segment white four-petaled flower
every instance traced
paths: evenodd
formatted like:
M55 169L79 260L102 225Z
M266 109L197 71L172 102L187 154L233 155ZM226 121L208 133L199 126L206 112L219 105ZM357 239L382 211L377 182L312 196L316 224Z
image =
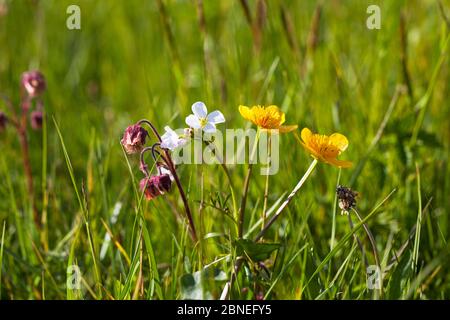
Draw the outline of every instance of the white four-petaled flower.
M194 129L202 129L206 133L214 133L216 130L216 124L225 122L225 118L221 112L216 110L208 114L206 105L202 102L195 102L192 106L192 112L194 113L186 117L185 121L187 125Z
M168 126L165 126L165 132L161 137L162 142L161 143L161 148L168 149L172 151L177 148L183 146L188 143L188 138L186 134L182 135L179 135L173 130Z

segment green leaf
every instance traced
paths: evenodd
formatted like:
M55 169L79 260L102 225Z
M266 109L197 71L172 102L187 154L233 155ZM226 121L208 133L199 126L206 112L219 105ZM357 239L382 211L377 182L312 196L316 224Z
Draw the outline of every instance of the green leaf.
M215 268L208 268L203 270L183 275L180 279L181 287L181 299L204 300L213 298L212 294L207 290L207 284L211 281L226 281L228 280L227 276L225 272L219 269Z
M248 256L251 260L256 261L262 261L267 259L270 257L271 253L280 248L282 244L276 243L256 243L253 241L246 239L239 239L234 242L237 248L237 255L244 255Z

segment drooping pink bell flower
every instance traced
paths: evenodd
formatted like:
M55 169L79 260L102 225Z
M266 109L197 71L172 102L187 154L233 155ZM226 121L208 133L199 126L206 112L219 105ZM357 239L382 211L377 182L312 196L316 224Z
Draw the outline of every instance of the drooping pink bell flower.
M34 130L38 130L42 128L43 118L43 113L40 111L33 111L30 116L30 120L31 126Z
M139 153L143 148L145 144L146 137L148 136L148 132L138 124L128 126L124 133L122 140L121 138L121 143L124 147L125 151L129 154Z
M170 191L172 182L168 174L162 174L164 175L159 175L143 178L140 182L140 188L141 192L144 192L144 195L147 200L150 200L158 196Z
M45 91L46 87L46 82L44 77L42 73L38 71L27 71L22 74L22 78L21 82L28 95L32 98L36 97L40 95Z

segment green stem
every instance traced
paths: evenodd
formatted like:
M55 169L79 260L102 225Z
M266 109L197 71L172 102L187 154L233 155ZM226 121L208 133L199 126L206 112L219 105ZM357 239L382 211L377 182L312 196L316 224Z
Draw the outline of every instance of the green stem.
M238 214L237 204L235 194L233 181L230 173L226 165L221 157L215 152L214 143L209 141L204 141L208 148L212 151L214 155L224 172L226 176L229 183L229 187L231 195L233 208L233 215L236 222L238 218L237 214Z
M298 183L294 188L291 193L287 198L281 205L277 210L276 212L257 236L255 239L255 242L262 238L267 231L270 227L278 218L296 194L313 171L319 160L315 159L314 159L305 173Z
M381 267L378 251L377 249L375 240L367 224L368 223L363 223L363 227L368 237L371 244L375 260L376 265L379 271L382 272ZM352 208L352 210L360 221L361 223L364 221L363 220L358 211L354 208ZM380 295L382 295L382 275L380 275L381 281L380 291Z
M262 230L263 230L266 224L267 214L267 207L269 188L269 175L267 171L265 183L264 199L262 215ZM268 141L268 149L267 153L268 159L268 163L270 163L271 159L271 136L269 132Z
M247 199L248 192L250 179L252 171L253 163L253 161L256 151L259 140L260 132L259 127L257 130L256 138L254 142L253 149L249 160L249 164L246 177L244 182L244 186L239 213L238 230L238 234L239 238L242 238L243 232L243 226L245 218L246 201Z
M336 219L337 201L338 201L337 197L337 193L335 191L334 203L333 203L332 222L331 238L330 243L330 249L331 251L334 247L335 239L336 223ZM341 173L342 169L340 168L339 168L337 180L336 184L336 188L338 187L340 183Z

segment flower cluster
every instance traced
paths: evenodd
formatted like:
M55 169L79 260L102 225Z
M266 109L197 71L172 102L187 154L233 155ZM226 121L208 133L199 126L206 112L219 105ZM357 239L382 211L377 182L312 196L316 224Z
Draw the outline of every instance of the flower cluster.
M168 151L173 151L178 148L186 145L194 135L195 131L201 131L207 133L214 133L216 130L216 125L225 122L225 118L221 112L216 110L208 114L206 105L202 102L195 102L191 107L193 114L188 115L185 120L186 124L190 127L184 129L182 134L179 134L168 126L164 127L165 132L161 137L151 122L147 120L142 120L135 124L128 126L125 131L121 140L124 150L129 154L141 153L140 169L146 175L140 182L140 189L148 201L158 196L166 193L170 191L172 183L176 174L173 162ZM149 166L145 162L143 158L143 153L151 150L159 174L151 175L148 171ZM148 125L159 141L150 147L145 147L147 137L149 136L148 132L142 127L144 123ZM160 163L157 158L163 158L164 164Z
M195 102L191 107L193 114L191 114L186 117L185 121L189 128L184 129L183 134L179 135L167 125L165 128L165 133L162 137L161 147L172 151L187 144L196 130L200 130L206 133L212 133L216 132L216 125L225 122L225 119L223 115L220 111L216 110L208 114L206 105L202 102Z
M343 134L335 133L329 136L318 134L313 134L308 128L304 128L301 132L301 144L312 157L322 162L327 163L340 168L347 168L351 166L352 162L339 160L337 158L348 146L348 140ZM285 121L285 113L281 111L276 105L264 106L257 105L250 108L246 106L240 105L239 111L243 118L250 121L261 129L266 131L284 133L293 131L297 129L298 125L283 125Z
M16 130L17 136L21 145L23 163L23 167L26 179L28 192L30 196L31 205L33 212L33 217L35 225L39 229L41 225L41 219L35 202L33 176L29 152L28 137L28 125L34 130L38 130L42 128L44 117L43 111L44 107L42 96L46 89L46 81L44 75L38 71L27 71L22 74L20 83L21 93L21 101L17 107L8 97L1 95L8 109L8 114L0 109L0 132L4 132L9 124Z
M4 111L0 111L0 132L5 130L8 122L11 122L20 131L26 130L26 126L27 124L25 120L28 114L30 123L32 129L37 130L42 129L43 117L43 100L40 98L46 89L46 83L45 78L41 72L37 71L27 71L22 74L21 79L22 96L21 107L21 112L19 113L9 100L5 99L10 109L11 114L9 118ZM33 101L36 108L33 109Z

